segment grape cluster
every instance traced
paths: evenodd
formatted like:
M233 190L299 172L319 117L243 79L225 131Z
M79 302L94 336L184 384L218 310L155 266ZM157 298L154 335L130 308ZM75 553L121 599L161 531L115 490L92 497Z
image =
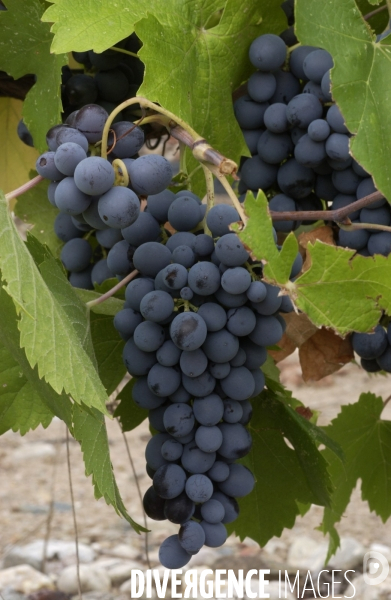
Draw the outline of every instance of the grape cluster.
M290 53L289 70L285 70L287 55L287 46L280 37L268 33L252 41L249 53L251 63L259 69L248 80L248 95L239 98L234 106L236 116L253 157L242 160L240 190L244 195L244 191L262 189L268 194L270 209L277 212L319 210L329 203L331 209L339 209L376 191L372 178L351 156L349 149L350 135L338 106L332 102L330 88L330 73L333 63L331 55L323 49L307 46L299 46ZM369 256L376 254L388 255L391 251L391 233L360 229L352 231L339 230L337 240L339 245L357 250L360 255ZM384 198L350 215L352 222L391 225L391 209ZM284 233L298 228L301 224L300 220L288 221L275 221L276 230Z
M391 374L391 323L386 329L379 324L375 329L373 333L353 333L352 338L352 343L354 351L360 356L362 366L368 373L375 373L381 371L385 371Z
M293 48L287 60L288 51L285 40L295 44L290 28L280 37L270 34L262 35L252 42L249 52L250 61L258 70L251 75L247 85L247 95L240 97L234 104L235 115L241 128L252 157L242 159L239 189L243 201L247 189L256 192L260 187L267 194L270 210L278 212L288 212L342 208L368 195L377 191L372 178L350 154L350 135L338 106L333 102L330 87L330 72L334 60L326 50L309 46ZM353 230L337 229L336 242L340 246L356 250L361 256L386 255L391 254L391 232L364 228ZM386 199L382 198L366 207L352 212L349 217L353 223L391 226L391 208ZM301 226L300 219L273 222L277 232L287 233ZM364 355L363 367L368 370L373 369ZM304 224L314 223L307 219Z
M117 105L130 98L134 97L143 80L144 64L136 57L117 50L110 49L98 54L92 50L83 52L72 52L74 59L85 68L71 68L67 65L62 68L61 98L63 109L63 119L66 123L73 122L75 112L84 106L94 103L102 107L107 113L111 113ZM136 54L142 44L134 32L115 46L121 50L129 51ZM17 132L19 137L26 145L33 146L33 139L22 119L18 125ZM128 120L134 118L134 106L123 111L115 118L115 122Z
M225 525L236 519L239 512L237 499L253 491L254 477L248 468L234 461L246 455L251 447L251 436L246 427L252 414L251 400L264 389L265 379L260 369L267 357L267 347L279 343L286 324L280 313L292 311L290 298L279 296L280 289L262 281L262 267L252 259L236 234L230 231L230 225L240 219L236 209L226 204L215 205L206 215L206 205L193 193L184 190L175 194L167 188L171 180L172 170L167 160L154 154L131 159L140 148L144 140L142 130L129 122L115 123L120 133L112 153L114 158L120 158L129 175L129 186L115 185L115 163L89 154L93 144L100 140L107 115L102 107L92 104L79 109L72 123L52 127L47 134L49 150L37 159L37 171L50 181L48 199L60 211L55 221L55 231L64 244L60 255L72 285L89 289L111 276L123 277L135 269L137 275L126 287L124 308L115 315L114 325L125 342L123 353L124 364L135 381L132 391L133 402L149 411L150 426L155 433L146 448L147 472L154 482L144 496L145 511L152 519L167 519L180 525L179 533L164 541L160 550L160 561L168 568L181 568L204 545L216 547L224 543L227 536ZM290 277L295 277L301 269L302 261L299 254ZM108 257L95 261L95 255L109 248ZM204 218L209 234L204 234Z
M36 167L39 174L51 181L48 190L48 200L60 211L54 222L55 233L64 244L61 253L61 260L70 274L69 279L73 286L93 290L94 283L101 284L106 279L117 276L121 279L134 269L132 258L135 248L143 242L159 239L162 232L159 222L150 211L140 212L140 197L161 192L170 183L172 176L171 164L164 158L156 155L145 155L134 159L144 142L144 132L131 122L121 121L112 125L118 139L109 160L121 159L131 178L130 186L114 186L115 170L110 162L99 156L90 156L90 147L101 139L104 125L108 117L107 113L100 105L85 105L74 116L72 126L66 123L52 127L47 134L48 151L38 157ZM87 232L88 240L83 238Z
M151 241L137 246L132 262L141 275L127 285L125 306L114 318L115 326L126 341L123 357L128 372L137 379L133 388L133 400L140 407L149 410L150 426L157 432L146 447L147 472L154 482L144 495L144 507L148 516L156 520L166 519L180 525L179 534L168 537L160 547L160 562L167 568L181 568L202 546L219 547L228 537L224 525L235 520L240 512L236 499L249 494L254 487L254 478L250 470L235 461L249 453L252 438L246 427L252 412L251 401L263 390L265 379L260 368L267 358L266 346L278 344L286 325L278 312L289 312L292 307L288 299L279 296L279 289L261 281L260 267L252 262L248 252L235 233L230 233L229 224L240 219L237 210L227 205L216 205L207 213L206 222L213 237L198 231L192 232L202 216L199 198L190 193L176 194L166 190L157 201L148 197L147 208L163 222L167 221L177 230L164 245Z

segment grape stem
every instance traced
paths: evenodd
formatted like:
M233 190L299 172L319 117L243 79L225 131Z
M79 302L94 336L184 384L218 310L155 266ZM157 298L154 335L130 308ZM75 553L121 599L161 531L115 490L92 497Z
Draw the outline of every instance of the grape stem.
M29 181L18 188L6 194L5 195L6 200L10 200L15 198L19 196L28 191L37 185L42 181L45 179L42 176L38 175L37 176Z
M109 48L109 50L113 50L136 58L140 58L139 57L136 53L117 47L113 46Z
M391 227L389 226L385 226L377 224L365 223L354 223L346 224L337 222L337 225L342 229L348 231L350 231L362 229L370 229L384 231L391 232Z
M386 0L386 6L389 14L390 20L391 18L391 0ZM387 28L386 29L387 31Z
M214 205L214 183L213 176L210 170L206 166L202 165L204 173L206 185L207 193L207 207L204 219L203 220L203 229L205 234L212 236L211 232L207 225L206 219L209 211Z
M86 307L91 308L105 301L111 297L119 290L123 287L129 282L136 277L139 272L136 268L129 274L125 277L117 284L107 292L99 297L86 303Z
M243 224L247 224L248 218L246 214L243 207L225 176L220 173L217 168L213 165L207 164L207 168L212 172L221 183L229 196L234 206L238 212L243 223Z
M225 157L211 147L205 139L201 136L182 119L178 117L173 113L167 110L143 97L136 97L125 101L116 107L107 120L103 131L101 143L102 147L101 152L101 156L106 159L107 157L107 143L109 131L114 118L123 110L134 104L139 104L143 109L148 108L157 112L153 120L165 126L171 136L183 143L191 149L194 156L198 161L209 162L218 167L221 174L226 174L235 175L237 170L237 166L235 162ZM143 121L150 120L150 114Z
M353 212L370 205L379 200L384 198L383 194L377 191L354 202L345 207L333 210L315 211L294 211L280 212L270 211L270 215L273 221L296 220L304 221L313 220L333 221L344 224L350 225L350 221L345 219Z
M383 11L388 9L388 5L384 5L370 12L363 16L364 20L367 21L376 15Z

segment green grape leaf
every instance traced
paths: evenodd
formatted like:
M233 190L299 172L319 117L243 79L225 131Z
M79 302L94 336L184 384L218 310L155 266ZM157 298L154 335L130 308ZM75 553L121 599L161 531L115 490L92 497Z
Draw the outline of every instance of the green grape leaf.
M354 0L346 0L342 3L338 0L298 0L295 13L296 22L295 31L301 43L327 49L333 57L335 66L332 71L332 92L334 100L338 103L347 126L354 135L350 143L351 152L358 162L373 176L376 187L391 201L391 180L389 176L389 159L391 148L391 121L389 117L391 83L391 38L389 37L377 44L375 36L364 20Z
M98 315L90 312L91 336L96 358L98 365L98 370L101 380L107 391L108 396L113 393L125 375L126 371L122 358L122 354L124 343L116 329L114 328L112 316Z
M26 74L35 74L37 79L36 83L26 95L23 108L23 118L33 137L35 147L42 152L47 149L45 136L48 129L61 121L61 112L62 108L60 92L61 78L61 67L67 64L67 56L62 54L56 55L49 52L52 39L49 25L41 22L41 18L45 8L39 0L4 0L8 11L2 11L0 17L1 36L0 41L0 69L17 79Z
M249 219L244 229L240 230L239 224L234 224L230 227L237 232L243 243L249 250L254 258L266 263L263 271L265 278L272 282L282 284L289 283L289 277L293 263L296 257L298 250L298 244L293 232L285 240L281 251L277 249L272 230L272 222L268 208L268 202L264 193L260 190L256 198L255 198L252 192L248 192L245 201L245 211Z
M19 197L18 198L15 207L15 214L25 223L33 225L32 231L35 237L42 243L46 244L50 249L55 257L59 256L63 243L56 235L53 228L54 221L59 212L55 207L50 204L47 197L47 190L49 186L49 181L45 180ZM34 173L29 176L33 177L37 174Z
M28 146L21 141L17 133L17 127L22 115L22 101L12 98L0 97L0 130L2 133L2 138L7 141L2 145L2 151L0 155L0 182L1 186L7 193L23 185L29 178L29 172L35 165L39 153L33 148Z
M253 401L253 413L250 429L253 440L253 445L249 455L240 461L252 471L256 479L256 484L252 493L243 498L239 499L240 513L239 518L227 527L230 534L234 532L243 540L247 535L263 546L274 536L280 536L284 528L292 528L300 511L298 504L318 503L317 498L311 490L306 477L302 469L297 453L285 443L278 414L270 410L272 402L264 400L264 396Z
M137 533L147 530L135 522L128 514L121 498L116 481L114 476L113 469L110 459L109 444L104 416L95 409L84 410L83 406L73 405L73 414L74 437L80 442L87 476L92 475L95 494L96 499L103 497L108 505L112 505L117 513L125 518Z
M51 30L55 34L52 42L51 51L57 54L73 51L85 51L93 49L97 52L101 52L112 46L132 33L134 29L134 23L147 14L147 9L154 10L154 2L142 0L137 2L130 0L117 0L114 8L110 0L94 0L94 2L83 5L83 10L80 10L80 0L52 0L52 5L48 7L41 20L53 24ZM73 17L77 13L77 20Z
M344 465L327 448L322 452L329 464L329 471L335 488L332 497L332 510L326 507L321 530L331 535L330 554L334 553L339 544L339 540L335 525L341 518L349 502L352 493L359 479L361 480L361 491L362 499L368 502L369 509L374 512L385 522L391 515L391 421L381 420L381 415L384 405L382 399L370 393L362 394L357 403L342 406L341 411L331 424L324 428L325 432L342 447L345 455Z
M124 432L131 431L143 422L148 416L148 410L138 407L132 399L132 390L136 379L131 379L122 390L118 396L121 400L114 414L114 416L118 418L121 424L122 429Z
M267 0L261 3L250 0L244 0L240 4L235 0L215 1L194 0L185 4L176 0L160 6L160 10L151 10L147 17L136 23L135 30L144 44L138 54L146 66L144 81L138 93L163 106L185 121L219 151L238 163L241 155L248 155L248 150L233 112L232 93L254 70L248 58L248 50L252 40L263 33L280 33L285 26L283 13L277 0ZM204 181L192 182L192 189L198 193L205 188ZM220 19L216 25L210 20L219 8L224 8ZM178 79L180 83L180 93L178 93Z
M40 377L44 377L58 393L64 391L72 396L74 400L95 407L104 412L107 395L95 369L92 346L87 325L87 311L68 282L63 272L53 258L42 263L39 270L27 246L20 238L7 207L6 198L0 193L0 221L2 225L0 233L0 266L5 284L5 291L12 297L20 314L19 328L21 335L20 342L32 367L37 364Z
M115 316L119 311L123 309L124 301L113 296L103 302L91 306L90 309L93 312L97 314ZM102 294L92 291L79 288L75 288L75 291L79 298L83 303L87 303L91 301L94 301L100 298Z
M0 309L2 317L0 321L0 338L2 361L2 373L5 373L5 362L10 366L9 377L12 372L19 377L18 389L15 380L7 379L7 381L3 380L11 390L9 400L4 395L0 400L1 410L1 430L4 431L3 418L7 427L25 433L28 429L36 427L37 419L44 425L48 422L50 413L57 416L67 424L68 428L72 431L72 404L66 394L57 394L52 387L39 377L37 368L31 368L24 351L20 346L20 333L18 329L18 321L14 303L8 294L0 286ZM6 406L5 402L8 402L9 410L6 416L4 411ZM12 399L12 389L16 395ZM28 403L32 404L30 408L26 407ZM7 392L6 387L2 391Z
M37 392L23 373L19 364L7 349L1 342L1 331L0 333L0 435L9 430L25 435L29 430L33 430L40 425L47 429L53 418L53 414L42 401L38 392Z
M368 331L377 324L384 310L387 314L391 314L391 258L378 255L371 257L365 257L358 255L353 258L355 251L332 246L316 240L314 245L308 244L307 248L311 261L311 267L293 283L289 283L289 289L296 306L301 310L306 313L313 323L318 326L331 327L341 335L345 335L351 331Z
M74 404L65 393L57 394L50 385L38 376L37 368L31 368L24 351L20 346L20 334L15 306L9 295L0 286L0 309L2 316L0 324L0 434L10 428L23 434L41 424L46 428L55 414L65 422L75 439L80 442L86 467L86 475L92 475L96 498L102 497L139 532L143 530L129 516L123 504L115 479L110 459L109 446L104 416L96 410Z

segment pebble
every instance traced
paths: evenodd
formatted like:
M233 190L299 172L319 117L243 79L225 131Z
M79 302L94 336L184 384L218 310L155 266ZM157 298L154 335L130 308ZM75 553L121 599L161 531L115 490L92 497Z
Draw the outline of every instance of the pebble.
M121 557L125 559L134 560L140 558L140 553L138 549L126 544L119 544L114 547L110 552L111 556Z
M118 587L127 580L131 578L132 570L135 569L143 570L146 568L142 563L134 561L125 561L115 558L109 558L97 561L94 565L97 568L105 570L110 578L112 586Z
M9 588L16 592L20 592L24 594L29 594L44 588L49 589L54 589L54 585L51 579L29 565L25 564L0 570L0 591Z
M7 553L4 558L3 567L10 567L22 564L27 564L40 571L42 564L42 559L44 547L44 540L37 540L29 544L21 546L13 546ZM46 559L50 561L57 560L65 562L75 561L76 555L76 545L74 541L63 541L52 539L47 543ZM89 563L93 561L95 557L95 553L92 548L79 542L79 558L81 563Z
M56 454L56 449L53 444L40 442L34 443L25 443L21 445L15 450L11 453L10 457L11 461L16 462L20 462L28 460L34 460L41 459L39 460L49 459L53 458Z
M328 546L328 542L322 542L320 543L307 536L297 536L292 543L288 551L287 560L287 566L294 569L309 570L317 572L323 568L327 554Z
M96 567L96 562L95 565L80 564L80 571L81 589L83 593L92 591L109 592L111 588L111 581L107 572ZM58 579L57 584L58 589L68 594L75 595L78 591L78 585L76 565L72 565L65 568L61 573Z
M345 571L349 569L353 569L363 563L363 559L366 552L366 548L360 542L353 538L349 537L341 537L341 544L334 556L330 558L328 565L333 569L338 569Z

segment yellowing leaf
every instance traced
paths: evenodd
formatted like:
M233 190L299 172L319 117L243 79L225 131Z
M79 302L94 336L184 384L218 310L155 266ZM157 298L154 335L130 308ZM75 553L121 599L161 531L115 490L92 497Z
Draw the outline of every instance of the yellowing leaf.
M35 167L35 163L38 156L37 150L24 144L19 138L17 134L17 127L19 122L22 117L22 110L23 102L12 98L0 97L0 129L3 142L0 157L0 187L7 193L17 188L29 180L29 173L31 169Z

